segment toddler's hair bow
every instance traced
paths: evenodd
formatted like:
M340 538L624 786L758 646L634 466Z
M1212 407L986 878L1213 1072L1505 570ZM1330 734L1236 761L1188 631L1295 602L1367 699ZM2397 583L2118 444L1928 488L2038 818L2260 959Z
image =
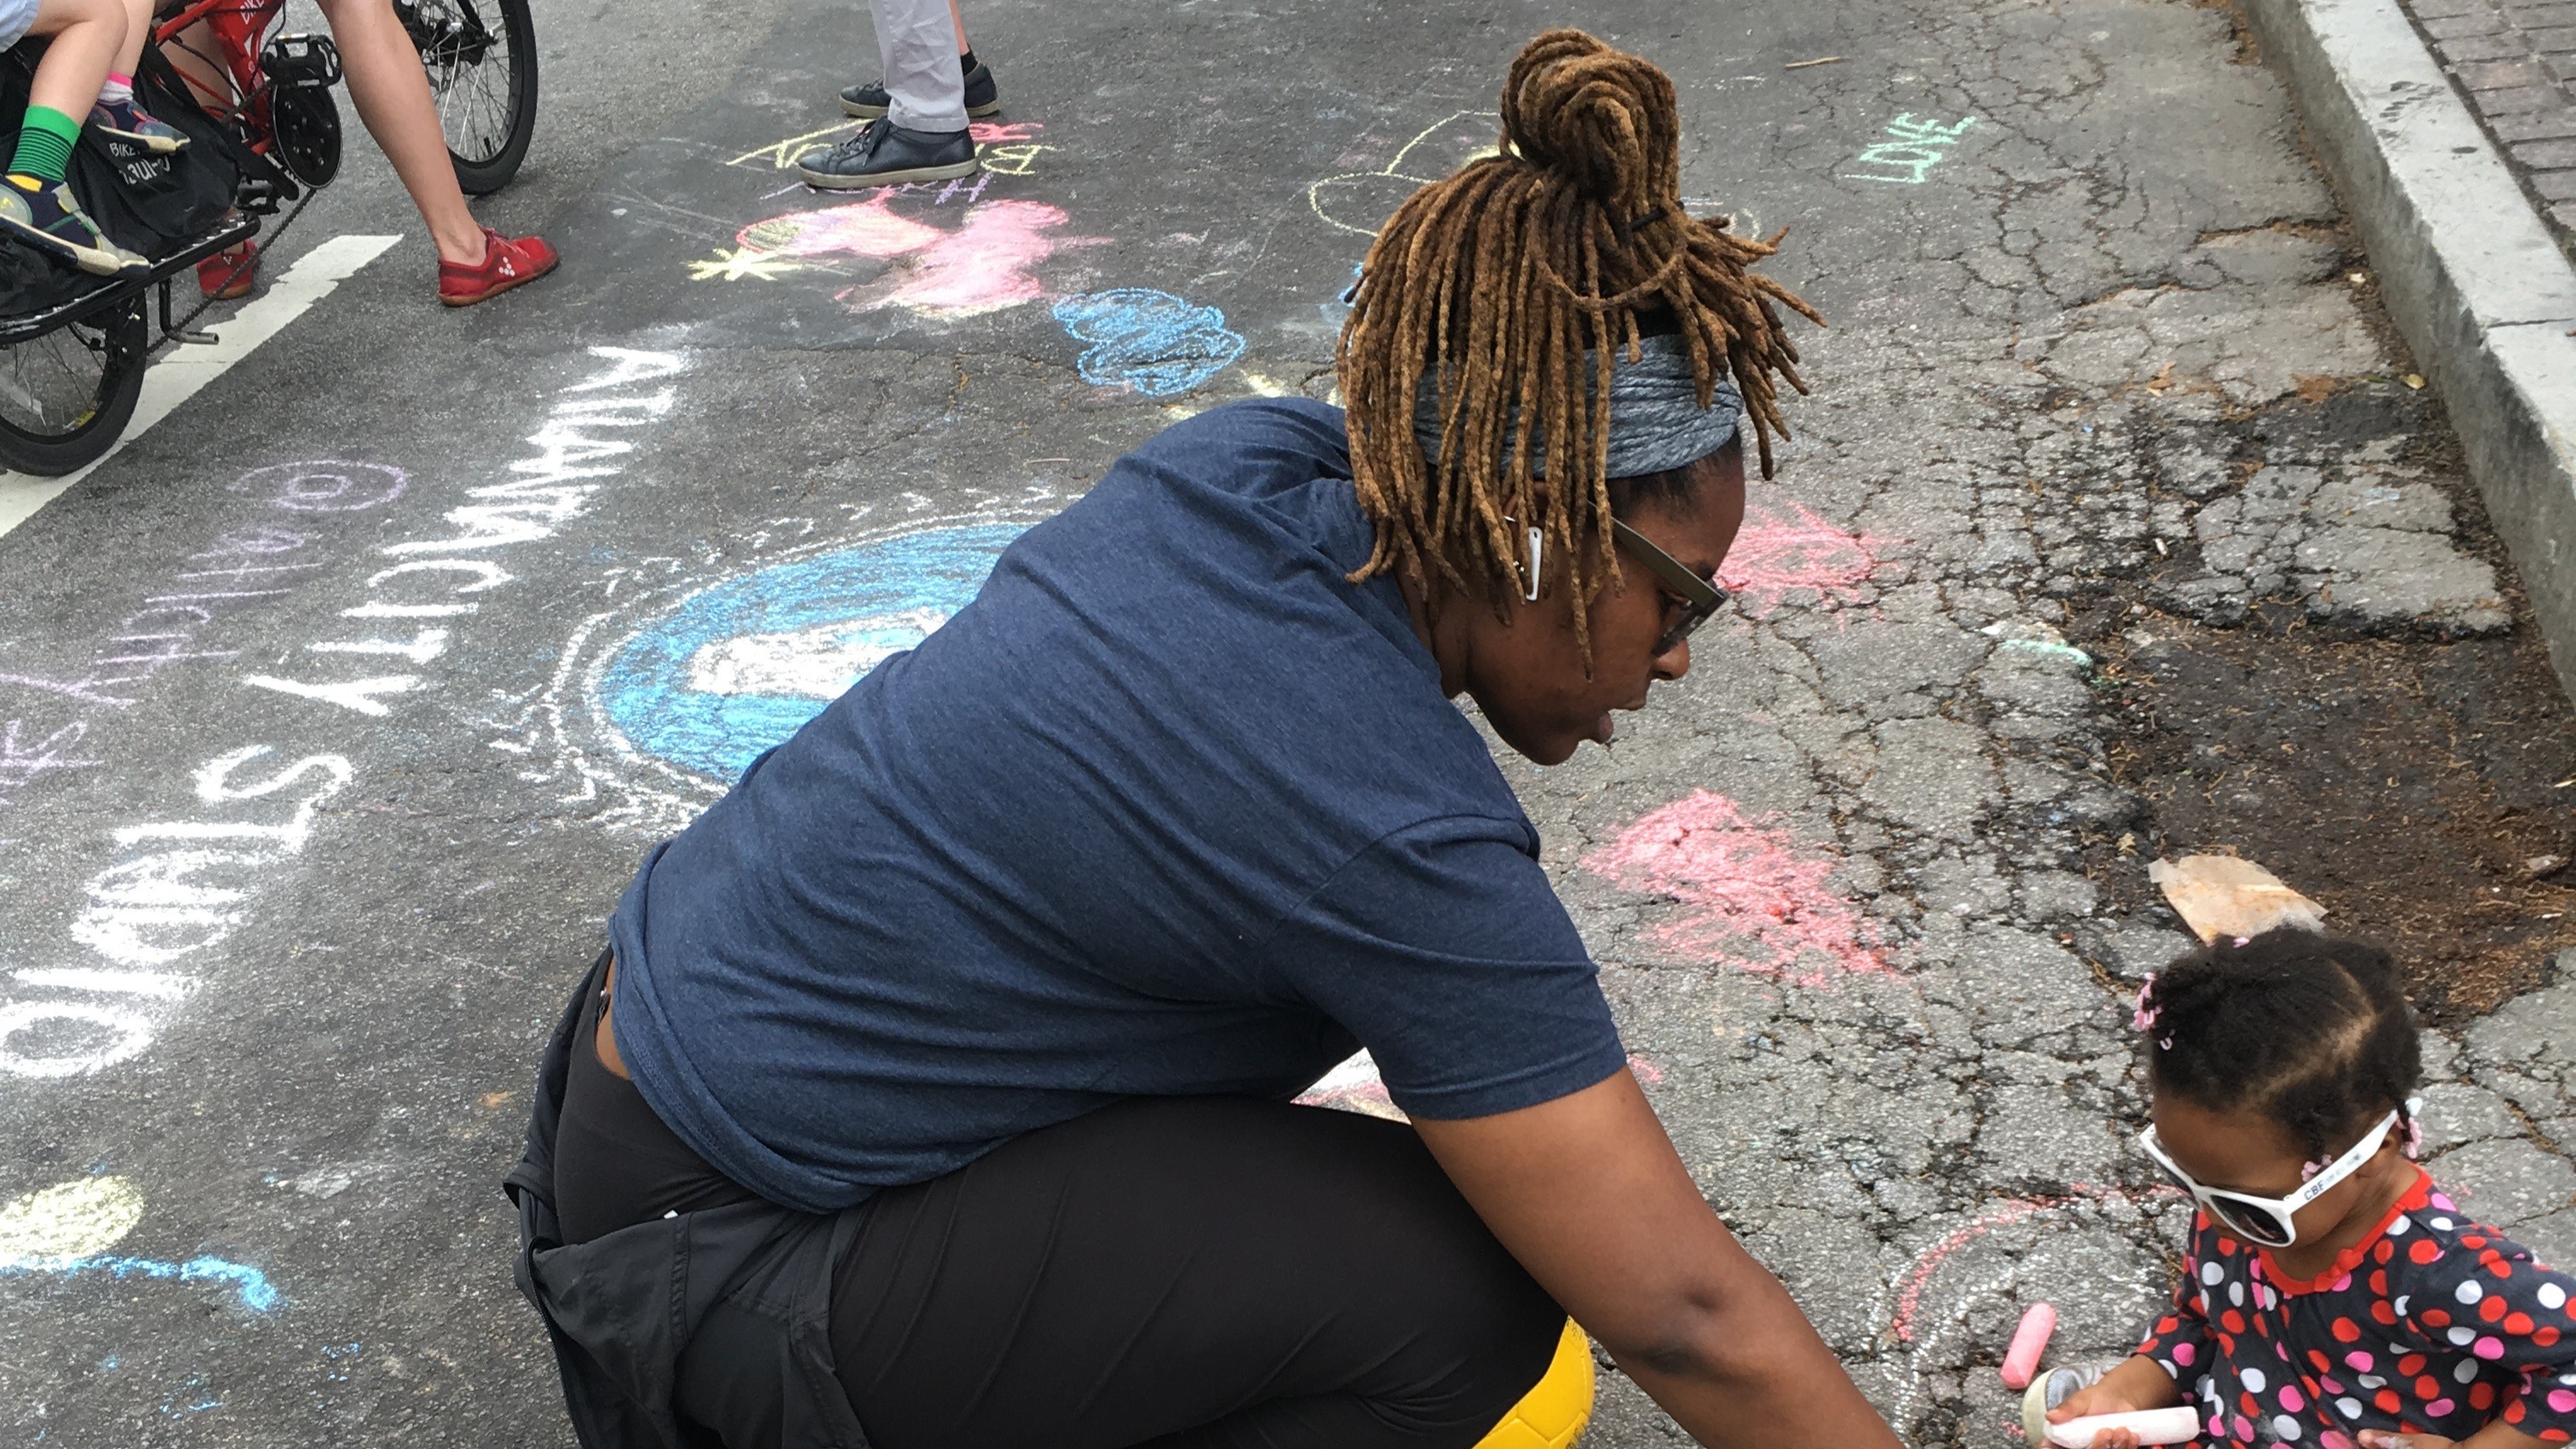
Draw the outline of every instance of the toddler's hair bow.
M2142 982L2133 1012L2132 1023L2134 1029L2142 1033L2152 1031L2156 1024L2161 1008L2151 1001L2151 994L2155 980L2155 973L2149 973Z

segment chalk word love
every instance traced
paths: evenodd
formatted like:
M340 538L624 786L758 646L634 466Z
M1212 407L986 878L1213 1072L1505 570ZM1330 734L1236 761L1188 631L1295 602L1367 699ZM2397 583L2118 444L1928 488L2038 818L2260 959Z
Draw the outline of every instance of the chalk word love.
M1843 174L1844 178L1917 185L1923 184L1934 166L1947 157L1958 141L1975 123L1973 115L1948 125L1936 120L1919 120L1908 112L1892 120L1884 131L1890 139L1866 147L1852 164L1863 169Z

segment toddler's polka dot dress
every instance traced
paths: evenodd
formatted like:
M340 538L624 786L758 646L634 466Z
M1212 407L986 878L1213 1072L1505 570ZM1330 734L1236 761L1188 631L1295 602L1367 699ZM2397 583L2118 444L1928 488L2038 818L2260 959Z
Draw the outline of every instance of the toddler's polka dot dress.
M2241 1446L2292 1443L2327 1449L2356 1449L2362 1428L2425 1432L2463 1441L2497 1417L2525 1433L2555 1443L2576 1437L2576 1324L2568 1305L2576 1280L2535 1263L2526 1250L2463 1216L2419 1169L2417 1180L2375 1231L2311 1281L2290 1281L2269 1257L2221 1232L2204 1212L2195 1216L2192 1246L2170 1310L2154 1325L2137 1352L2159 1362L2203 1412L2205 1442Z

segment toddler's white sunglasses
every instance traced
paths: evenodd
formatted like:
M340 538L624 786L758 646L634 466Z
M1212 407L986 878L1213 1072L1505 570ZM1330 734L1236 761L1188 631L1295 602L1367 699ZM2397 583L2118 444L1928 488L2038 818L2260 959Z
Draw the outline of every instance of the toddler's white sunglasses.
M2400 1113L2393 1110L2355 1144L2286 1197L2275 1198L2206 1187L2192 1178L2164 1151L2152 1124L2139 1134L2139 1145L2175 1183L2187 1191L2197 1204L2240 1237L2259 1246L2278 1249L2296 1244L2295 1212L2318 1198L2354 1172L2376 1152L2399 1119Z

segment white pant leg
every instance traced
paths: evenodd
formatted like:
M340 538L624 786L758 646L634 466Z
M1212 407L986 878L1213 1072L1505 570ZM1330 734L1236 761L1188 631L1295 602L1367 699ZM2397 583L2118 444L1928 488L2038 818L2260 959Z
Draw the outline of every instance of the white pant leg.
M968 127L954 23L947 0L870 0L893 124L911 130L943 133L964 131Z

